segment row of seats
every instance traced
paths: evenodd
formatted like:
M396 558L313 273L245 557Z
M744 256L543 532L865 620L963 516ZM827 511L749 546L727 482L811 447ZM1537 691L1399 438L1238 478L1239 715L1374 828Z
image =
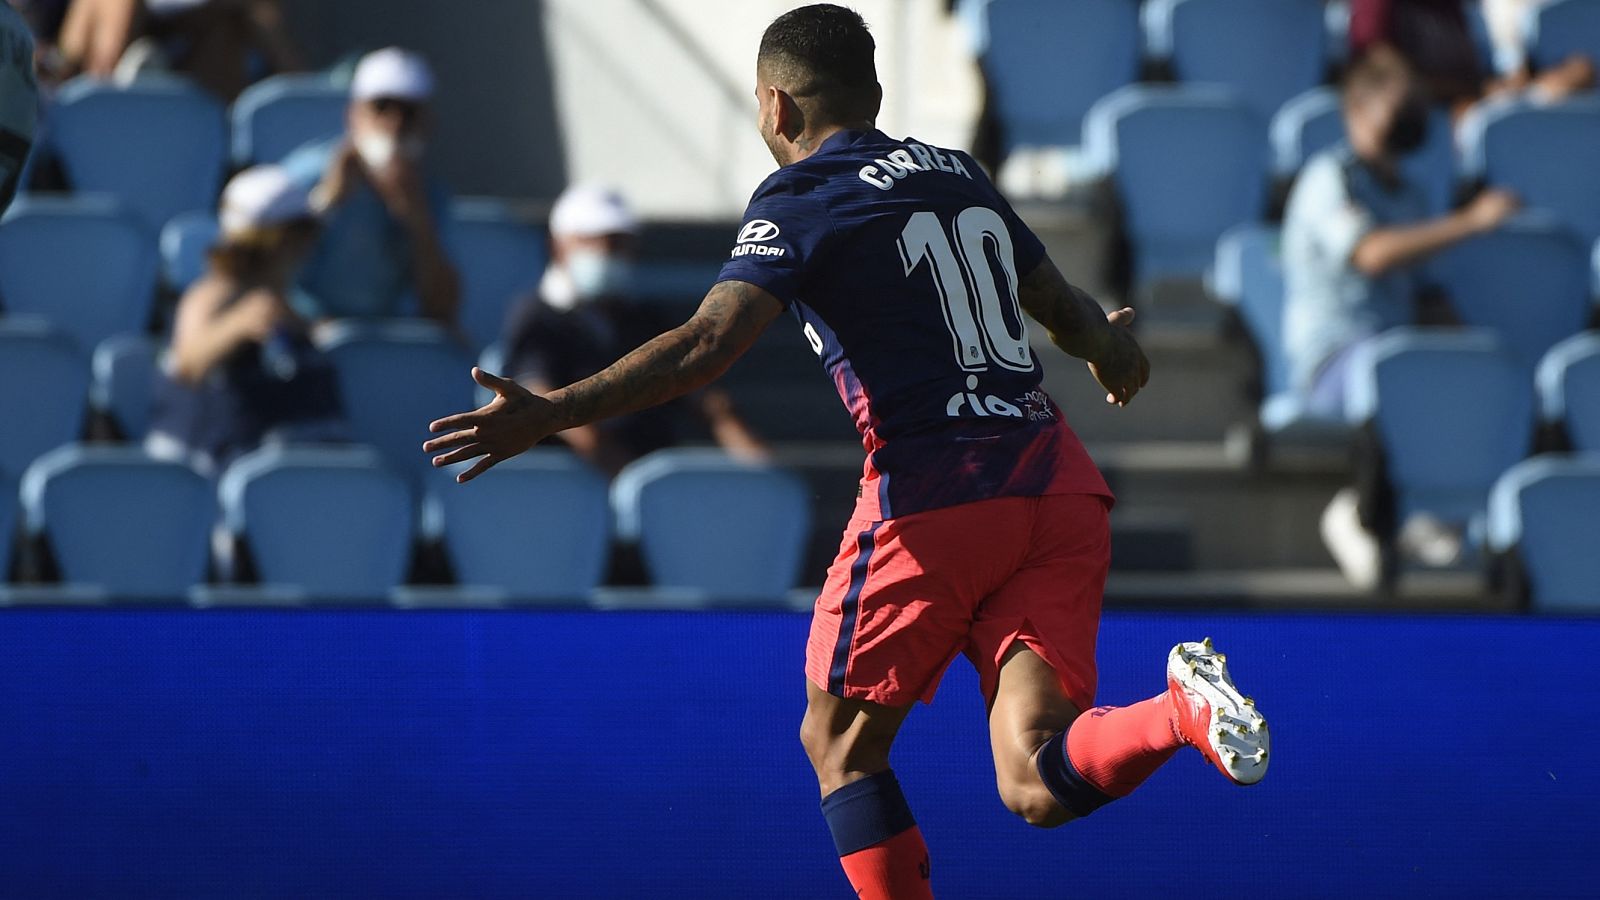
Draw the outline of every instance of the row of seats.
M1567 359L1556 347L1583 329L1593 314L1595 298L1600 297L1600 242L1591 254L1564 229L1537 216L1525 216L1500 230L1471 239L1447 250L1429 264L1430 276L1448 292L1453 308L1466 324L1493 330L1529 382L1541 361ZM1213 296L1234 307L1259 352L1264 399L1259 420L1267 434L1314 430L1321 425L1308 419L1289 384L1288 363L1283 347L1285 291L1277 228L1263 225L1246 225L1230 230L1218 244L1208 283ZM1586 338L1576 338L1574 346L1586 346ZM1596 387L1596 402L1600 402L1600 387Z
M150 321L159 284L180 292L203 273L207 254L219 233L215 215L211 210L185 212L171 219L159 234L109 196L91 194L62 197L28 196L18 201L0 223L0 305L8 315L40 316L74 338L86 352L113 335L144 331ZM505 203L480 197L456 201L445 239L462 276L461 330L476 349L497 340L510 302L534 289L545 267L546 251L543 233L518 217Z
M795 585L809 528L810 498L800 479L784 470L736 462L717 450L665 450L630 465L608 488L603 478L566 452L534 450L463 486L452 483L453 471L437 471L421 493L368 447L267 447L238 460L214 485L190 468L123 447L66 444L35 461L20 478L22 525L29 538L47 541L64 584L9 589L9 596L48 600L86 594L97 599L258 603L382 601L401 593L415 537L432 518L461 586L450 591L511 602L586 600L605 575L612 536L636 544L655 585L717 602L782 598ZM260 585L205 588L212 535L219 522L227 535L247 548ZM0 511L0 533L10 537L15 504L8 486ZM11 540L0 541L0 571L5 571ZM239 571L223 558L218 569Z

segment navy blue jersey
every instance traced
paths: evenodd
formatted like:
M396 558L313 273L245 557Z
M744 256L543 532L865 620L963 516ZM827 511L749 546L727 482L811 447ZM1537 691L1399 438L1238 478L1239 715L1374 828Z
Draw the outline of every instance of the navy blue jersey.
M755 191L721 279L756 284L782 301L797 317L857 424L868 454L858 515L879 519L993 497L1073 493L1110 495L1100 475L1040 384L1041 374L1018 299L1018 280L1042 262L1046 251L969 155L908 140L896 141L877 131L835 133L809 158L779 169Z

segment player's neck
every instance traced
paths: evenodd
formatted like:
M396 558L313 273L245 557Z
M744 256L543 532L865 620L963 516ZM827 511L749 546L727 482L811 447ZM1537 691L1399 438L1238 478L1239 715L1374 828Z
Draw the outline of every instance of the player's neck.
M841 132L870 130L876 126L869 120L850 124L821 126L801 133L789 144L790 156L785 165L797 163L815 154L829 138Z

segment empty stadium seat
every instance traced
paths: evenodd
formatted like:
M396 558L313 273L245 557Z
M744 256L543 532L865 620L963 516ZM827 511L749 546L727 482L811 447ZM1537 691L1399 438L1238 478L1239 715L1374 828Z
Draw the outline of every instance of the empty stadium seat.
M203 90L179 79L140 81L121 87L87 77L75 79L62 87L51 112L51 143L76 191L110 193L153 228L159 228L179 212L214 208L227 160L225 119L222 107Z
M452 224L448 231L452 258L460 273L462 284L462 302L459 320L475 348L482 348L499 339L512 301L536 289L546 263L545 239L540 231L513 215L504 202L485 198L457 200L452 206Z
M1153 56L1169 59L1174 74L1181 83L1223 85L1265 122L1291 98L1321 82L1326 64L1326 18L1322 0L1148 0L1143 8L1146 42Z
M982 11L989 41L982 60L1003 130L1007 150L1020 146L1079 146L1082 120L1096 99L1137 79L1140 62L1140 42L1136 1L1128 0L1075 0L1069 4L1051 0L991 0Z
M1560 226L1523 221L1460 243L1444 251L1431 267L1449 293L1452 308L1466 324L1490 328L1499 335L1504 345L1529 372L1552 346L1582 329L1591 314L1588 263L1583 247Z
M653 453L626 467L612 483L611 498L619 538L637 541L654 584L665 588L691 589L717 600L773 600L795 586L810 524L810 503L804 483L792 473L772 467L742 463L716 450L676 449Z
M0 319L0 422L7 422L4 439L0 441L0 470L17 478L34 459L57 446L74 441L81 434L87 402L89 367L86 358L70 339L35 320Z
M345 119L349 98L348 89L319 74L281 74L264 79L244 90L231 106L233 165L244 167L255 164L280 162L298 147L313 141L340 136L345 130Z
M1461 526L1471 523L1482 514L1490 488L1499 475L1529 452L1533 428L1532 386L1523 368L1492 333L1481 329L1462 330L1403 328L1382 334L1359 350L1352 362L1347 410L1353 424L1371 423L1383 447L1387 477L1395 492L1397 522L1421 511Z
M245 540L263 586L290 586L310 601L385 600L405 576L411 544L413 516L412 495L404 480L387 467L379 455L366 447L320 448L277 447L261 449L238 459L223 475L217 488L228 531Z
M434 494L442 510L444 542L458 582L466 586L494 588L512 600L584 600L601 583L608 555L610 538L610 514L606 480L571 454L560 450L534 450L497 465L491 472L464 485L453 483L454 475L469 464L441 470Z
M1575 449L1600 453L1600 332L1588 331L1573 336L1553 347L1540 362L1536 374L1541 418L1548 423L1564 425L1567 436Z
M216 244L220 234L220 226L215 214L209 211L197 210L180 214L167 223L160 232L159 241L162 275L167 285L180 294L203 275L207 269L209 252Z
M1223 92L1207 88L1148 87L1135 85L1120 90L1096 103L1085 121L1086 142L1090 155L1113 175L1123 209L1125 227L1133 246L1136 280L1144 284L1165 277L1199 277L1211 265L1219 237L1232 226L1258 220L1263 211L1268 165L1265 122Z
M431 437L427 425L436 418L474 408L474 382L469 374L474 361L435 325L422 321L336 323L321 341L336 371L344 404L354 437L377 448L392 467L416 479L432 471L421 445Z
M1585 55L1593 62L1600 64L1600 0L1546 0L1533 11L1531 30L1529 36L1529 61L1536 71L1560 64L1575 53Z
M190 589L205 580L210 530L216 521L216 505L211 483L185 465L152 459L138 448L67 445L46 454L29 467L22 481L21 494L28 533L47 537L64 583L100 588L114 599L182 601Z
M117 425L124 438L133 441L142 440L148 430L161 347L155 339L142 335L119 335L102 342L96 349L91 360L92 370L91 401L97 410L109 416Z
M18 201L0 224L0 303L8 314L43 318L76 341L86 357L102 340L115 334L144 331L150 318L156 285L157 259L154 233L107 198L44 199L33 197Z
M1495 484L1490 498L1487 525L1487 543L1492 552L1505 553L1516 551L1532 608L1547 612L1600 612L1600 553L1595 552L1595 511L1600 509L1600 456L1545 455L1524 461L1507 471Z
M1487 104L1464 122L1460 131L1466 173L1517 193L1528 208L1549 210L1587 242L1600 238L1600 167L1594 163L1600 143L1600 101L1591 97L1538 106L1520 100Z
M11 556L15 543L18 500L17 484L14 478L0 470L0 585L9 578Z

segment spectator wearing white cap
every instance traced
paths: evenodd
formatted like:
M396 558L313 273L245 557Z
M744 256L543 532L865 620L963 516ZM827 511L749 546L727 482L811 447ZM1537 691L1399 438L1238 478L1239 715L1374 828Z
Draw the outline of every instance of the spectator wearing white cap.
M288 302L297 270L317 238L318 226L306 192L281 166L263 165L239 173L225 187L219 211L220 237L210 256L206 273L185 292L178 305L172 340L157 389L147 449L161 457L182 459L209 473L220 471L231 459L275 437L298 441L343 439L346 431L332 366L310 341L308 324Z
M510 311L502 339L508 375L538 394L596 373L673 324L634 296L639 223L622 196L599 185L569 187L558 199L550 216L551 259L536 294L520 299ZM559 438L595 466L612 474L637 457L694 437L689 426L699 424L719 446L750 459L766 455L766 447L738 416L726 392L711 387L677 403L562 432Z
M311 193L314 206L323 213L324 232L301 277L297 307L311 319L386 318L416 314L453 326L459 301L458 275L445 250L444 233L449 204L448 192L426 171L425 160L435 76L420 55L394 47L367 54L357 65L352 81L346 135L297 149L283 164Z

